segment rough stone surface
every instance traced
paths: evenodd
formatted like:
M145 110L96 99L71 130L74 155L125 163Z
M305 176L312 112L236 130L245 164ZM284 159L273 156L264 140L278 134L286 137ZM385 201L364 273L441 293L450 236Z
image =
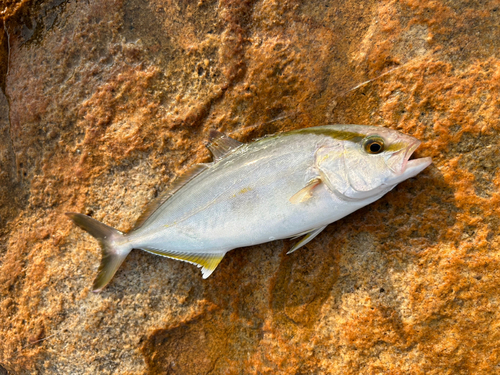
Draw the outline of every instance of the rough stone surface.
M500 373L500 193L499 152L500 87L500 5L499 1L431 0L348 1L344 0L163 0L7 1L0 6L0 373L23 374L488 374ZM292 241L279 241L229 252L211 278L202 281L198 268L134 250L108 287L100 295L89 292L101 255L95 240L70 224L63 212L83 212L122 230L130 229L146 203L164 189L177 173L192 163L209 160L203 142L212 127L245 142L269 133L331 123L373 124L401 130L425 141L417 156L432 156L435 163L418 177L403 183L381 200L333 224L306 247L286 257Z

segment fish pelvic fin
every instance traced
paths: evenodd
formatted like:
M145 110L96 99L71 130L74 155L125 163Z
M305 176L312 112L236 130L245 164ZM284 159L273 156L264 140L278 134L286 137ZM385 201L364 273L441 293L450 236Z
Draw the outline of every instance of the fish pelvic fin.
M93 283L93 292L100 292L110 281L132 248L126 245L123 240L125 234L90 217L79 213L65 213L76 225L90 234L100 243L102 257L97 276Z
M310 231L296 244L287 252L287 254L291 254L292 253L301 247L305 245L315 238L321 232L327 227L325 226L322 227L316 228Z
M142 248L142 250L158 255L182 261L193 264L201 268L202 276L203 280L207 278L211 275L223 258L226 252L208 253L198 253L176 252L152 248Z

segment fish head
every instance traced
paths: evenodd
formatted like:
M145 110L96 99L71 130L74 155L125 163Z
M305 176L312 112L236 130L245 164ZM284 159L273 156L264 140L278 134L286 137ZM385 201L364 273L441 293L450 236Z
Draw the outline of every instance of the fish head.
M386 193L399 183L418 174L433 162L430 157L409 160L411 156L421 143L418 139L391 129L372 126L354 125L334 125L327 127L331 130L329 142L318 149L316 155L316 165L321 175L322 179L331 190L340 195L350 199L364 199Z

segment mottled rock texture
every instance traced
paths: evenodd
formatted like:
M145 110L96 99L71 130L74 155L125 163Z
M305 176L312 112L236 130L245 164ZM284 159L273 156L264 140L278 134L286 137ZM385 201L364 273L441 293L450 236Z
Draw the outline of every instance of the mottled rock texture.
M0 4L0 371L16 374L490 374L500 373L500 175L499 171L500 67L500 3L496 1L437 0L363 1L331 0L155 0L21 1L7 0ZM334 123L373 124L397 129L424 140L417 156L432 156L435 163L419 176L403 183L381 200L333 224L305 248L285 256L293 241L279 241L229 252L211 278L204 280L194 266L134 250L108 287L99 295L89 291L101 257L97 242L70 223L62 213L69 211L83 212L122 230L130 229L146 203L162 191L185 166L209 159L203 143L212 127L245 142L273 132Z

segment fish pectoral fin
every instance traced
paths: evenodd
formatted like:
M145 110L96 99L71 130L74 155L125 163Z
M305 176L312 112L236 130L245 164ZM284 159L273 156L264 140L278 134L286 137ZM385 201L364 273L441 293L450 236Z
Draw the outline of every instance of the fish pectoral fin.
M312 230L305 235L299 242L292 247L292 249L287 252L287 254L291 254L292 253L301 247L305 245L315 238L318 234L322 232L326 227L327 226L323 226Z
M218 160L222 158L243 144L235 139L229 137L223 133L215 130L210 130L209 136L210 142L206 146L209 150L213 156L214 160Z
M316 187L322 182L321 178L317 177L319 178L315 178L308 182L306 186L300 190L289 199L289 200L292 204L296 204L304 202L308 200L312 197L312 193L315 187Z
M209 277L213 272L221 261L226 253L226 251L222 252L206 253L199 253L177 252L168 251L159 249L149 248L141 248L144 250L151 253L169 258L186 262L193 264L201 268L202 274L202 278L205 279Z

